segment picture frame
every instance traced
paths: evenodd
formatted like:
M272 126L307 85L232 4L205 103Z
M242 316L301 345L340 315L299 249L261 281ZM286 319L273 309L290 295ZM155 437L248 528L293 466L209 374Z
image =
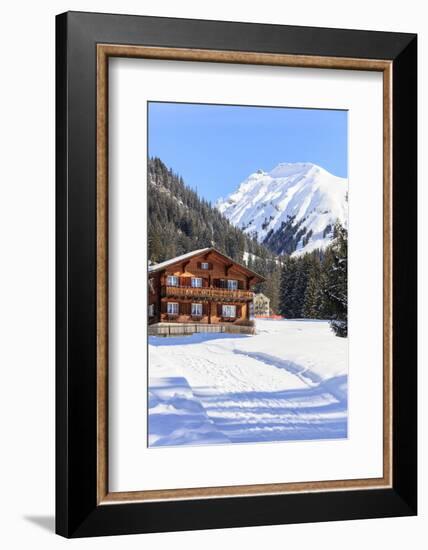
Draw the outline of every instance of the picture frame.
M74 12L67 12L56 17L56 456L56 533L66 537L78 537L342 520L415 515L417 510L416 238L417 122L417 36L412 34L302 27ZM113 57L122 57L258 65L372 71L383 73L383 472L382 478L247 486L113 493L108 488L108 209L108 60Z

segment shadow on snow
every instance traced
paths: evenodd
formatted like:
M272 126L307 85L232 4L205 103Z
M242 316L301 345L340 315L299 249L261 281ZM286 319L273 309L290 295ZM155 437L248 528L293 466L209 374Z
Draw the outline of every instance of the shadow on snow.
M347 375L342 375L306 388L271 392L261 391L233 392L219 393L214 388L206 387L191 388L185 378L177 377L154 379L149 389L149 446L196 445L234 443L242 443L295 440L334 439L347 437Z
M220 333L196 333L183 336L149 336L148 341L150 345L158 347L159 346L165 347L170 346L197 344L220 339L240 339L251 338L251 335L242 334Z

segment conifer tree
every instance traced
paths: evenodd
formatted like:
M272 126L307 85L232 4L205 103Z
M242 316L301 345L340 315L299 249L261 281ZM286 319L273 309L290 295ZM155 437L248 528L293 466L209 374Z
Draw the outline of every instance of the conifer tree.
M290 257L287 257L282 267L280 283L279 304L280 314L286 318L294 318L296 310L295 303L295 296L294 289L296 278L296 260Z
M320 259L316 255L312 255L310 267L309 266L308 279L302 315L305 318L311 318L315 319L322 318L322 293L320 285L321 271Z
M330 311L331 315L331 327L337 336L347 337L347 311L348 307L347 270L347 245L348 239L347 230L340 223L336 223L334 230L334 238L333 242L330 246L328 261L325 266L326 282L324 292L327 307Z

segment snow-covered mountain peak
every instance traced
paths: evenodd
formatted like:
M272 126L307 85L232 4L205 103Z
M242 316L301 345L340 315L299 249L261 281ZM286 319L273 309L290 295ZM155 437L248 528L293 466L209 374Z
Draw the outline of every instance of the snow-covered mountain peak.
M333 225L338 221L347 226L347 180L333 175L318 165L307 162L300 163L280 163L269 172L259 170L251 175L239 185L238 189L226 198L217 200L216 206L234 225L239 227L279 253L288 253L301 254L319 248L324 248L331 242Z
M282 178L292 176L297 174L302 175L311 171L312 170L321 170L321 168L313 163L305 162L301 162L297 163L280 163L273 169L269 173L270 176L274 178Z

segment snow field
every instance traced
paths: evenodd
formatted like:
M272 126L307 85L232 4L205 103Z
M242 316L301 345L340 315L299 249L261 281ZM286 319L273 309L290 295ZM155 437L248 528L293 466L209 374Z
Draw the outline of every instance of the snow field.
M221 334L197 334L192 336L169 338L149 337L149 446L178 445L336 438L347 436L347 340L333 336L327 321L289 320L257 320L257 335L251 336Z

